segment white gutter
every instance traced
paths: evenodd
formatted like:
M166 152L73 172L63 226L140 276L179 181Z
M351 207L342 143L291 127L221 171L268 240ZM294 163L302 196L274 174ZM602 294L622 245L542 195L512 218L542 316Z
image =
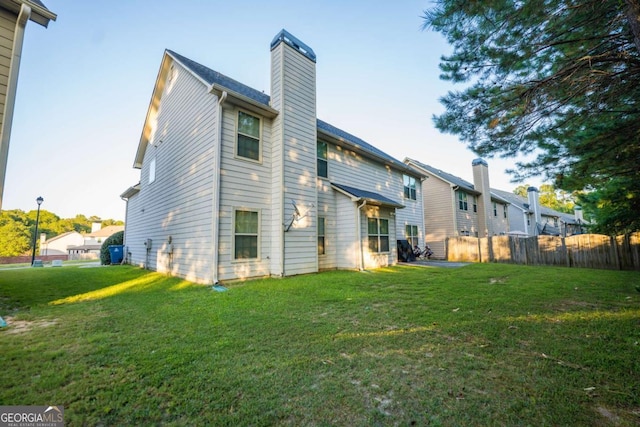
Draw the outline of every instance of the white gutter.
M219 220L220 198L221 193L220 188L222 141L222 111L223 105L227 97L227 92L223 91L218 101L217 110L217 149L214 154L213 175L213 195L212 218L212 231L213 229L212 244L213 251L212 258L212 279L213 285L218 284L219 240Z
M17 18L12 49L12 56L10 64L4 109L2 121L0 147L0 209L2 206L2 201L7 165L12 122L14 113L14 106L17 89L17 85L25 28L28 21L31 15L31 8L23 3Z
M364 271L364 253L362 241L361 218L361 209L366 205L367 201L363 200L361 205L359 205L356 212L357 218L357 231L358 244L360 256L360 271Z

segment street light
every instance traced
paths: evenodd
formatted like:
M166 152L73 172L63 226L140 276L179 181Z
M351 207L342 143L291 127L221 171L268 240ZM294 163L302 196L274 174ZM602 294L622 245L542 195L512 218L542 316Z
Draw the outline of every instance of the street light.
M31 262L31 266L33 267L35 259L36 245L37 236L39 219L40 206L43 202L44 200L41 196L36 199L36 201L38 206L37 211L36 224L33 239L33 249Z

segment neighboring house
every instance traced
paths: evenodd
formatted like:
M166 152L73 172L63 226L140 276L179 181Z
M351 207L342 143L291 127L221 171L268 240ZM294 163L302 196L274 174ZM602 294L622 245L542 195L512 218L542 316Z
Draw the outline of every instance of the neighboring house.
M38 0L0 0L0 210L2 206L2 202L10 139L16 93L25 27L29 20L47 27L50 21L56 19L56 15L50 11Z
M125 226L121 226L111 225L100 229L100 222L96 228L95 223L92 227L92 232L84 234L84 244L89 245L101 245L107 238L111 236L117 232L124 231Z
M491 193L489 184L488 165L483 159L477 159L472 162L474 184L438 169L407 157L405 163L428 177L422 184L424 209L425 241L433 250L435 258L446 258L446 238L456 236L466 236L481 237L506 234L509 230L509 221L507 211L508 202L501 197Z
M513 193L495 189L491 189L491 191L509 202L509 211L510 233L512 234L533 236L538 235L545 235L568 236L587 232L586 228L590 223L584 219L581 207L576 205L574 215L559 212L544 206L540 205L538 190L534 187L528 187L528 198L522 197Z
M84 244L84 239L83 235L76 231L71 231L59 235L46 240L42 240L40 246L40 255L68 255L68 248L79 246ZM46 236L42 233L41 237Z
M422 245L423 225L421 174L364 141L316 118L316 56L312 49L283 29L271 42L271 95L258 91L169 50L164 53L133 166L141 170L141 181L120 195L127 202L125 240L129 262L203 283L263 276L286 276L330 269L360 269L390 265L397 262L396 240L408 238Z

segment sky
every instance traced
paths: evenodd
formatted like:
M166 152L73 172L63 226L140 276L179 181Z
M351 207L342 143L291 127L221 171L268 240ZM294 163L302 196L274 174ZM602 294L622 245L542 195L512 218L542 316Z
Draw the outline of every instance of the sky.
M118 195L139 181L140 171L132 167L164 49L169 49L254 88L270 94L270 41L283 28L312 48L317 56L317 116L321 119L364 140L397 159L412 158L472 182L471 161L478 157L454 136L438 132L432 118L445 110L438 100L450 91L464 89L439 79L439 59L452 51L440 34L422 29L422 12L431 5L430 0L350 0L298 1L158 0L42 0L58 17L46 28L29 21L25 32L2 209L36 210L36 197L44 197L42 208L68 219L78 214L125 220L125 203ZM516 163L514 159L487 158L491 187L511 192L520 183L513 183L505 171ZM531 180L526 183L538 186L543 182Z

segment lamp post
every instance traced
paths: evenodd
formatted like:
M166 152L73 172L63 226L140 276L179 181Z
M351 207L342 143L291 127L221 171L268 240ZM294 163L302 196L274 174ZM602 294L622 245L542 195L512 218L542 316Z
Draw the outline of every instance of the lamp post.
M36 199L36 201L38 206L37 211L36 222L34 234L33 239L33 249L32 253L31 266L33 267L34 262L35 260L36 244L38 232L39 214L40 210L40 206L44 200L41 196Z

